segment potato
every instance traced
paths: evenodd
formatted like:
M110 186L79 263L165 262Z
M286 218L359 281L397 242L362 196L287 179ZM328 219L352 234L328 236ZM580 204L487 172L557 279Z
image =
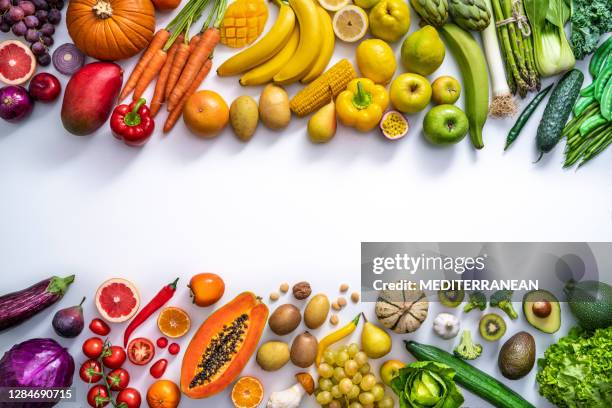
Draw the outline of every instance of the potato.
M289 105L289 99L287 93L282 87L272 84L266 85L262 91L259 102L259 115L265 126L273 130L278 130L287 127L291 118L291 113Z
M329 300L327 296L323 294L318 294L311 298L304 311L304 320L307 327L311 329L315 329L321 326L326 320L330 310L330 304Z
M301 322L302 318L300 311L297 307L291 304L283 304L276 309L271 315L268 322L271 330L276 334L281 336L293 332Z
M240 141L249 141L255 133L259 119L258 107L256 102L251 96L240 96L232 102L230 109L230 122L236 136Z
M256 356L256 361L261 368L266 371L276 371L283 367L290 359L290 353L288 344L281 341L270 341L263 344L259 349Z

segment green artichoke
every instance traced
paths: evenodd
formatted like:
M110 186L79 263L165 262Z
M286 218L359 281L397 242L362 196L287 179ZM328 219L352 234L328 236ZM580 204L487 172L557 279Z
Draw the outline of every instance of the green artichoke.
M448 18L448 0L410 0L412 6L424 22L435 27L440 27L445 24Z
M484 0L449 0L449 11L455 23L466 30L482 31L490 24L491 17Z

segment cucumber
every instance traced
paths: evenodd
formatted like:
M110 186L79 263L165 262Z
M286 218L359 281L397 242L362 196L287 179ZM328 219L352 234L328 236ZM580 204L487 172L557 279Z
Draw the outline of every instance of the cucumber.
M437 347L423 344L411 340L404 343L407 349L418 361L432 361L445 364L454 369L456 372L454 380L470 391L474 393L499 408L536 408L518 394L494 378L464 361Z
M599 75L602 67L612 52L612 37L609 37L605 42L598 47L591 59L589 65L589 71L593 78Z
M578 69L573 69L564 75L552 92L545 109L541 120L537 130L536 140L536 144L540 154L539 161L544 153L548 153L554 148L561 138L563 129L571 113L573 107L579 95L584 79L584 75Z

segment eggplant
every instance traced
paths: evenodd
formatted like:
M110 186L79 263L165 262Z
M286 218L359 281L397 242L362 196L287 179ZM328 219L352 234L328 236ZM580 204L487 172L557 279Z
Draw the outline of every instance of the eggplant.
M70 284L74 281L75 275L71 275L64 278L54 276L41 281L27 288L20 291L7 294L0 297L0 332L20 324L26 320L52 305L61 299L66 292Z

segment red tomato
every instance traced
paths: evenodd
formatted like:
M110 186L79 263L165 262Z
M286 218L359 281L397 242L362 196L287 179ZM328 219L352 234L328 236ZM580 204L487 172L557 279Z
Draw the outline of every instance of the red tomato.
M97 337L93 337L86 340L83 344L82 349L84 354L88 357L92 359L97 359L101 355L104 348L104 344L103 340Z
M173 343L169 346L168 350L170 354L175 355L179 353L180 352L180 348L179 344L175 343Z
M97 408L101 408L107 405L110 401L109 394L106 387L102 385L96 385L91 388L87 394L87 398L88 404L92 407Z
M100 319L96 318L91 321L89 325L89 329L94 333L101 336L105 336L109 334L111 330L107 323Z
M119 368L112 371L108 374L106 379L107 383L112 391L119 391L124 389L128 386L130 379L130 375L124 368Z
M157 379L161 377L162 377L166 370L168 363L169 362L165 359L160 359L152 365L150 369L150 373L153 377Z
M167 338L163 337L161 337L157 339L156 343L157 347L161 348L165 348L168 344L168 342Z
M155 349L153 343L149 340L145 338L139 337L141 338L136 338L130 341L127 348L127 352L129 360L134 364L139 365L144 365L149 363L153 358L155 354Z
M117 393L116 402L118 407L121 403L125 404L124 408L139 408L141 404L141 395L136 389L132 388L127 388Z
M81 367L79 371L79 375L82 380L87 383L97 383L102 377L102 368L99 362L95 359L91 359L84 362Z
M115 345L110 347L108 351L108 355L104 356L102 361L105 366L112 369L120 368L126 360L126 354L123 348Z

